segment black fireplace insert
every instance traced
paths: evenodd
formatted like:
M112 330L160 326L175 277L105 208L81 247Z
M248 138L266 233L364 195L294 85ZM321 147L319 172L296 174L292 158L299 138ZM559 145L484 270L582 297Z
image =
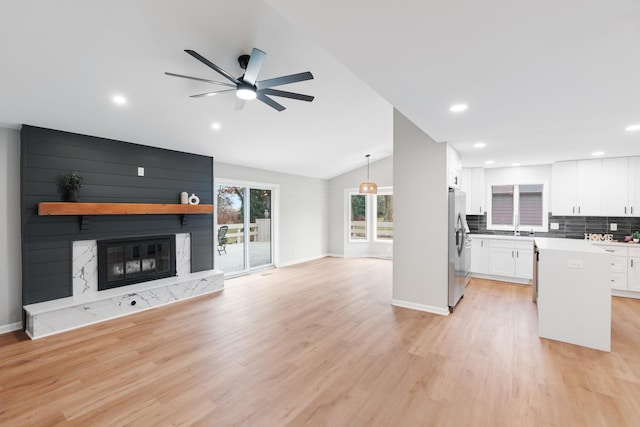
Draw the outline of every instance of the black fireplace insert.
M98 248L98 291L162 278L176 276L176 264L175 235L158 235L121 239L100 240L97 242Z

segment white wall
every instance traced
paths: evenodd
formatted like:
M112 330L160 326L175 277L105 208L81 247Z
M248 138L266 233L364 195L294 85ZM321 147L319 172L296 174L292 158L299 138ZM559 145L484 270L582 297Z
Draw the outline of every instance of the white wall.
M398 111L394 111L394 145L393 168L394 196L393 304L441 314L448 314L448 194L446 152L447 144L437 143Z
M551 183L551 177L552 165L546 165L528 166L497 168L485 168L485 194L490 194L490 186L502 184L521 184L543 182Z
M2 183L0 187L0 334L22 328L21 267L21 236L20 205L20 135L19 130L0 128L0 176L2 176Z
M349 243L347 237L347 231L345 222L346 212L348 208L347 201L345 197L345 190L352 189L356 191L361 183L366 180L366 164L364 166L333 178L329 182L329 213L328 250L331 255L350 257L355 256L373 256L388 257L392 255L392 244L379 242ZM393 156L370 163L370 179L380 187L393 187Z
M277 265L283 266L318 258L327 255L328 251L327 237L328 233L328 181L323 179L311 178L215 162L214 167L215 179L219 178L279 185L279 201L276 231L278 244Z

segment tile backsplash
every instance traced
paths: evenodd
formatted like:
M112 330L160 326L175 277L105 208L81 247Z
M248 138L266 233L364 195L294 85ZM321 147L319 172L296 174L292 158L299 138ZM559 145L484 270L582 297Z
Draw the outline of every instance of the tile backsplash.
M575 216L554 216L549 214L549 224L554 223L558 223L558 230L550 230L547 232L535 232L535 236L546 237L584 239L584 233L612 234L614 240L623 241L625 236L629 236L635 231L640 231L640 217L607 217ZM472 234L483 234L512 235L513 232L489 230L486 227L486 215L467 215L466 217L470 230ZM612 222L617 224L617 231L610 231ZM529 230L524 227L520 229L522 235L528 234Z

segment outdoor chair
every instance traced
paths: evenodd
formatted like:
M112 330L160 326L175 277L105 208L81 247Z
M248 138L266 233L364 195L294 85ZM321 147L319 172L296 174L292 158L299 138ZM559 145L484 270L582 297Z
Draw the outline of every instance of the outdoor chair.
M228 230L228 226L227 225L223 225L218 229L217 246L217 250L219 255L220 255L224 252L226 255L226 245L227 241L226 234Z

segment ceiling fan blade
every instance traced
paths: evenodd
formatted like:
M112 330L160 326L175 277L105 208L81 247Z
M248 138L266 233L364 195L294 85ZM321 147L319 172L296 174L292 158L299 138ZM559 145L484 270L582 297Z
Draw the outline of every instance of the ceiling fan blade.
M245 104L245 100L244 100L240 98L236 98L235 109L235 110L239 110L243 109L243 108Z
M216 71L220 74L225 77L233 83L240 84L240 82L232 75L216 65L196 52L192 50L187 49L185 52L197 59L204 64L208 66Z
M235 87L237 86L230 83L227 83L216 81L200 78L189 76L178 74L167 72L165 72L166 75L176 77L182 78L199 81L208 83L213 84L221 85L231 87Z
M254 85L256 81L259 72L264 62L266 55L266 53L258 49L253 48L243 79L244 82Z
M310 102L314 100L314 96L307 95L280 90L268 88L260 90L260 92L266 95L278 96L283 97Z
M264 80L256 82L257 89L263 89L287 84L302 81L313 79L313 76L311 72L305 72Z
M257 99L261 101L270 106L278 111L282 111L286 109L284 106L273 100L261 92L257 92Z
M195 98L208 97L216 95L222 93L228 92L235 91L235 89L226 89L228 90L215 91L204 93L194 95L190 95L191 98Z

